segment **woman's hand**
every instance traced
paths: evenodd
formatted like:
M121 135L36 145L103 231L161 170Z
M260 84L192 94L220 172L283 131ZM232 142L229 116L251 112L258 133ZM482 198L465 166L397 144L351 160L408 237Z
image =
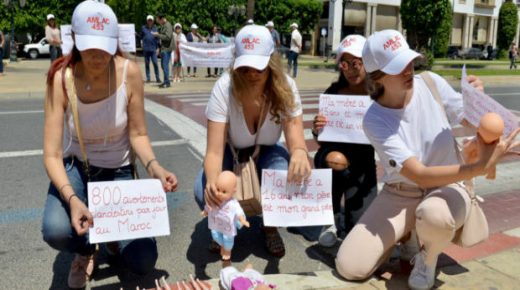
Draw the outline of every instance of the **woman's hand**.
M297 148L293 150L291 155L288 169L287 182L300 182L309 177L311 172L311 167L308 158L307 151L302 148Z
M471 86L472 85L475 88L481 91L482 92L484 92L484 86L482 80L476 76L472 75L468 75L467 78L467 80Z
M69 205L70 209L71 224L74 229L78 235L78 236L82 236L86 234L91 226L93 226L93 218L86 205L76 196L71 196Z
M204 197L206 205L211 209L212 208L218 207L222 202L221 198L220 200L220 195L216 186L216 183L208 180L206 183L206 186L204 192Z
M161 166L158 162L155 162L150 165L152 165L149 170L149 174L152 178L156 178L160 180L162 184L165 191L166 192L173 192L177 190L178 180L177 182L177 177L173 173L168 171Z
M502 138L498 141L488 144L485 143L482 138L478 135L479 158L478 163L482 170L482 174L488 174L496 165L501 159L505 155L512 152L512 150L520 145L520 141L515 140L516 136L520 133L520 128L515 129L508 137Z
M316 136L322 130L325 125L326 125L327 121L326 117L322 115L316 115L313 121L313 126L312 131Z

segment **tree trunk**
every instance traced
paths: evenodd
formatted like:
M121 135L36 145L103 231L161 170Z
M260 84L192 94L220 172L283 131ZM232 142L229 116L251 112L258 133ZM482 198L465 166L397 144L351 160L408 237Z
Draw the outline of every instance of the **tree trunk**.
M254 18L255 0L247 0L247 18L250 19L254 19Z

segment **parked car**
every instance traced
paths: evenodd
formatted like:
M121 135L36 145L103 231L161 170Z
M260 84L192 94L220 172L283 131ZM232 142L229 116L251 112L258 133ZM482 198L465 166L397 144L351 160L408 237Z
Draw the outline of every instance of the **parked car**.
M41 40L36 43L28 44L25 45L23 50L24 52L29 58L33 59L37 59L39 56L44 55L49 55L50 53L50 48L49 44L45 38L42 38Z
M449 46L447 52L447 54L448 58L453 59L455 59L460 58L459 49L458 47L453 46Z
M464 59L487 59L487 55L488 55L487 51L485 51L479 48L473 47L471 48L470 48L460 51L459 52L460 57Z

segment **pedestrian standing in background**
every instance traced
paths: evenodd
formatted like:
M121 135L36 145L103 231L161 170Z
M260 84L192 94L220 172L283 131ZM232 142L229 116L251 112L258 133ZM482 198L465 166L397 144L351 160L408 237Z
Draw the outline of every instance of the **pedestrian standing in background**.
M173 82L179 82L181 81L182 73L182 65L180 55L180 44L182 43L186 43L187 41L186 37L183 33L182 30L182 26L180 23L176 23L174 26L173 40L174 44L174 49L172 53L173 61Z
M186 38L188 42L196 42L194 43L202 42L206 41L206 39L198 33L198 28L197 24L193 23L190 28L191 28L191 32L188 33ZM193 74L190 75L190 71L191 67L187 67L187 72L188 76L195 77L196 77L197 67L193 67Z
M45 37L50 46L50 59L51 63L56 59L62 56L61 45L61 36L60 31L56 24L55 17L53 14L47 14L47 24L45 28Z
M220 37L219 29L217 26L213 26L212 29L211 33L208 35L207 40L208 43L222 43L222 41ZM214 68L214 72L213 76L211 73L211 69L209 66L207 69L207 73L206 78L213 77L217 77L218 73L218 68L216 67Z
M3 58L3 54L5 42L5 37L2 31L0 29L0 76L4 76Z
M267 27L271 34L275 47L275 48L278 52L281 44L280 38L280 35L277 30L274 29L274 25L273 21L268 21L266 25L265 26Z
M512 42L510 47L509 50L510 68L511 70L514 66L515 70L517 67L516 62L516 58L518 54L518 50L514 42Z
M161 65L163 72L163 83L158 88L167 88L171 86L169 76L169 71L171 55L174 46L173 35L173 29L171 24L165 17L162 13L157 13L157 21L161 26L158 32L154 32L151 34L160 39L161 53L160 51L161 59Z
M291 36L290 49L288 55L288 74L292 73L291 72L291 67L293 71L292 75L294 79L297 77L298 62L298 58L300 53L302 49L302 37L298 30L298 24L294 23L293 22L290 26L290 27L292 31Z
M154 24L154 17L148 14L146 24L142 26L142 31L141 35L143 43L143 51L145 62L146 82L149 83L151 78L150 77L150 61L151 59L154 69L155 77L157 83L161 83L158 66L157 56L159 52L159 44L157 38L152 34L158 31Z

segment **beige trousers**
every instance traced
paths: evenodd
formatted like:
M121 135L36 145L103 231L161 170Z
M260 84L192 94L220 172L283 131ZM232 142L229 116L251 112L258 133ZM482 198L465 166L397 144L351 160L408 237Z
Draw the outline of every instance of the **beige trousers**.
M470 199L464 188L457 184L452 184L447 186L434 189L425 192L400 190L385 185L382 190L340 246L336 259L336 268L339 274L350 280L362 280L367 278L387 259L396 243L415 228L419 239L427 254L425 261L427 265L432 265L444 248L450 244L459 228L463 225L467 217L470 206Z

